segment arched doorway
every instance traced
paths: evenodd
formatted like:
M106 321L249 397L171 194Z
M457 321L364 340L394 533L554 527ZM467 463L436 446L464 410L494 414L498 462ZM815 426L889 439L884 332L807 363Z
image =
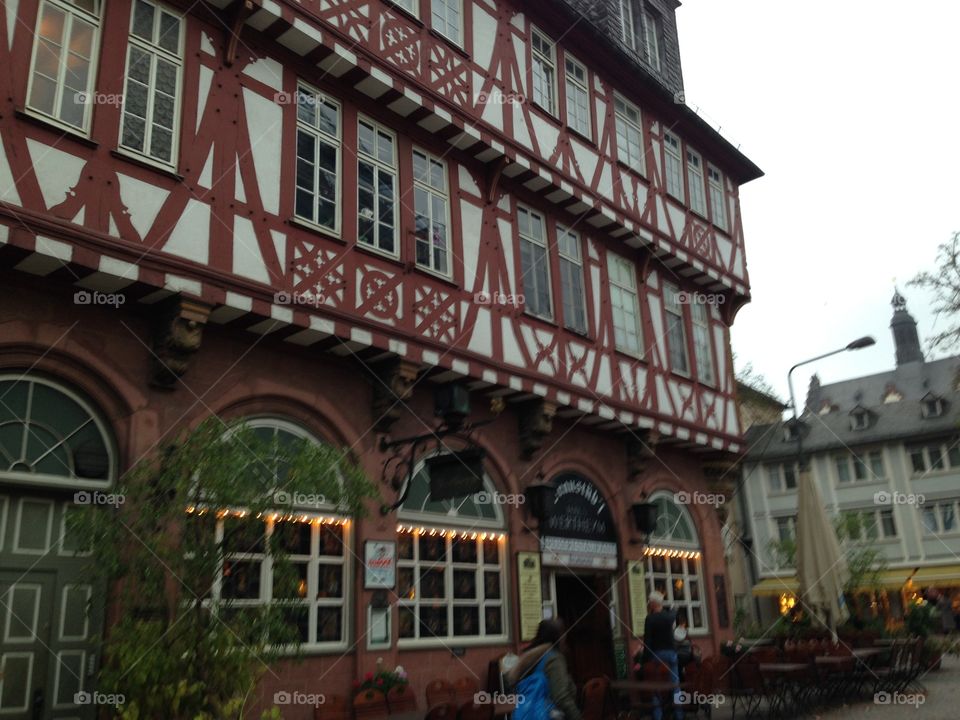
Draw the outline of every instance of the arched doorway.
M615 639L621 635L618 618L615 570L618 564L617 537L612 514L604 496L590 480L576 473L562 473L551 480L556 492L553 507L540 532L543 569L544 615L559 617L567 627L567 641L571 649L569 660L570 672L578 685L597 675L617 676L614 654Z
M90 580L89 557L69 533L68 517L79 505L118 503L122 500L109 492L118 472L113 440L99 413L83 397L47 378L29 374L0 374L0 717L21 720L56 717L93 718L95 707L82 703L84 693L91 690L97 663L96 642L103 628L103 591Z

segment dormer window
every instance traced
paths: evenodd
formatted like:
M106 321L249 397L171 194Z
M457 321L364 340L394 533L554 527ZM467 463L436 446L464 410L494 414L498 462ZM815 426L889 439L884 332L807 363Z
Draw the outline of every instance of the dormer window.
M882 401L885 404L900 402L903 398L902 393L898 391L896 387L891 384L888 384L885 389L883 394Z
M942 416L944 411L944 403L942 398L931 393L929 393L921 400L922 414L923 418L934 418Z
M784 442L795 442L800 438L800 433L806 431L803 421L791 419L784 424L783 431L783 436Z
M850 414L851 430L864 430L868 428L870 424L870 415L869 411L861 407L857 407Z

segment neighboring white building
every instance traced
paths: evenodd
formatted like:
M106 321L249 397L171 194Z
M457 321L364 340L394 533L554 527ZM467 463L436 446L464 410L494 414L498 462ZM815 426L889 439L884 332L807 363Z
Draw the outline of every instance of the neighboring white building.
M858 513L862 522L861 538L882 552L888 565L881 577L887 595L878 598L877 610L894 619L902 616L904 604L915 594L935 586L952 597L960 588L960 399L960 356L931 361L924 360L914 318L907 312L904 297L895 293L891 325L896 347L896 367L890 371L824 385L813 375L799 426L783 422L754 426L747 432L748 450L743 469L747 519L756 579L752 593L759 598L761 621L772 621L797 586L793 567L781 567L771 545L794 537L797 508L796 432L803 432L803 448L829 514Z

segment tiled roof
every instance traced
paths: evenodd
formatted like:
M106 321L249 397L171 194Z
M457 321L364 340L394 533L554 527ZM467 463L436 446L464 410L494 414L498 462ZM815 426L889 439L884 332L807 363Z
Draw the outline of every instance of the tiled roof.
M956 432L960 427L960 395L957 391L960 357L950 357L934 361L907 363L889 371L821 386L819 393L820 404L802 416L805 429L803 448L805 452L855 446L898 439L922 438ZM747 456L751 460L787 457L797 452L796 441L785 439L783 422L752 427L746 432ZM937 417L924 418L922 399L931 393L943 399L943 414ZM863 430L852 430L850 412L859 405L870 412L869 425ZM903 397L898 401L885 403L884 399L892 390ZM831 411L822 414L815 411L828 403Z

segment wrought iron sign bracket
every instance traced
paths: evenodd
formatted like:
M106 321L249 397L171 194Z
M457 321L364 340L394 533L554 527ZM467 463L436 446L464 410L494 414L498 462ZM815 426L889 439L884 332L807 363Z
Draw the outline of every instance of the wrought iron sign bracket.
M410 489L419 452L432 441L439 442L448 437L457 437L469 447L476 447L471 436L474 431L493 422L494 418L482 421L458 426L442 425L434 431L420 435L391 440L381 437L379 449L382 453L394 451L384 462L381 483L392 487L394 491L402 491L395 502L389 505L383 504L380 508L381 515L386 515L398 509L406 500Z

